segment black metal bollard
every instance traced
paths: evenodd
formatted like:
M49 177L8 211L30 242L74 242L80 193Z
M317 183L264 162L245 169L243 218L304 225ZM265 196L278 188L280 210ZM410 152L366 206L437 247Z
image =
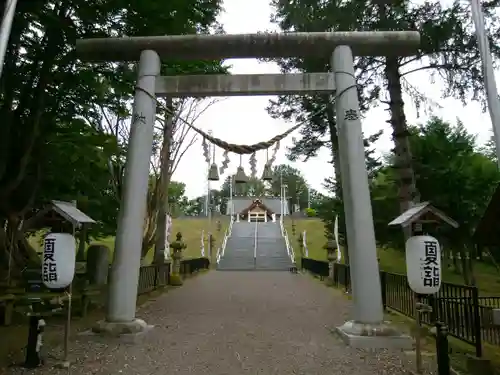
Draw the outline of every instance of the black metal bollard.
M450 375L450 360L449 356L448 335L448 330L447 326L440 322L436 322L435 326L436 328L436 351L437 357L438 375Z
M44 330L45 322L37 313L35 313L29 317L29 324L28 339L26 349L26 353L24 365L25 368L36 368L42 365L43 362L40 356L40 351L42 344L42 335Z

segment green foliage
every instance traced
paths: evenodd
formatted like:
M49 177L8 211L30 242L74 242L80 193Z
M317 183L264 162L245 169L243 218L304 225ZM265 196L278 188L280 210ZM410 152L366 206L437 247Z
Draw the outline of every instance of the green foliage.
M288 207L290 208L297 204L300 210L307 207L308 199L308 188L309 188L305 179L299 170L290 166L285 164L274 166L272 173L273 178L269 185L269 194L276 197L280 195L281 188L281 184L286 185L286 197L288 200Z
M427 123L410 128L415 171L418 177L417 186L423 201L429 201L436 207L458 222L461 226L458 230L442 225L437 229L429 228L444 244L444 248L456 251L466 248L471 248L471 235L484 211L494 190L500 181L500 173L488 150L477 146L475 137L467 131L461 122L452 125L437 118L431 118ZM371 200L377 241L380 246L398 249L404 248L401 228L388 227L388 223L399 215L398 183L394 167L394 157L391 155L384 158L383 166L373 171L370 181ZM326 189L332 193L332 197L325 199L317 211L318 216L324 221L327 238L332 236L335 216L343 209L341 200L334 195L336 190L335 181L329 180L325 185ZM339 215L339 231L342 238L345 227L342 221L342 215Z
M317 214L315 209L311 208L307 208L306 207L305 212L308 218L309 217L316 217Z
M135 77L135 64L123 63L88 64L74 58L75 39L97 37L205 33L211 30L221 30L215 20L221 9L221 0L146 1L128 0L102 1L63 0L58 2L21 1L17 7L0 85L0 114L2 121L0 132L0 231L1 239L6 222L8 228L17 228L16 220L29 219L48 199L77 200L80 207L100 223L92 227L92 236L103 236L115 231L117 214L122 193L120 182L123 175L126 140L113 124L115 119L129 117ZM185 74L191 72L225 72L219 61L178 62L172 61L162 65L162 72L169 74ZM26 243L16 242L19 252L14 254L13 264L21 264L27 258ZM10 244L0 243L0 269L6 262L5 249Z
M417 185L423 201L429 201L460 224L460 230L455 230L442 225L438 235L449 244L457 248L469 245L471 235L486 207L493 192L500 180L500 174L496 165L476 144L475 137L468 132L460 121L454 126L437 118L432 118L425 124L411 128L411 145L413 152L415 170L418 176ZM396 180L392 166L392 158L388 158L387 163L376 175L371 184L372 202L377 238L383 244L401 244L400 229L389 230L387 223L399 215Z
M465 102L484 99L481 67L474 30L470 21L470 10L468 5L456 1L445 7L438 1L413 2L408 0L389 4L378 1L361 2L354 0L325 2L318 0L299 0L291 2L272 0L271 4L274 8L273 22L283 31L312 32L316 31L419 30L422 38L421 49L417 56L397 58L359 57L355 58L355 72L362 112L381 102L389 106L390 118L389 122L394 132L395 151L398 155L396 175L391 176L399 180L399 199L402 207L408 204L415 193L412 179L407 176L416 174L412 165L411 150L406 134L407 127L404 109L403 94L409 95L416 109L437 105L406 80L406 76L414 72L428 70L431 82L437 73L444 81L443 95L455 97ZM308 122L309 126L300 130L301 136L290 150L289 157L293 160L315 156L320 148L326 146L331 150L333 163L338 163L338 141L335 130L335 109L328 96L318 95L280 97L269 105L268 111L274 118L295 119ZM291 58L275 60L283 72L314 72L331 70L329 55L325 54L324 58ZM499 36L500 25L495 9L498 5L498 1L482 4L490 36ZM489 43L495 60L500 54L498 43ZM333 190L337 197L341 196L340 186ZM335 180L339 181L338 164Z

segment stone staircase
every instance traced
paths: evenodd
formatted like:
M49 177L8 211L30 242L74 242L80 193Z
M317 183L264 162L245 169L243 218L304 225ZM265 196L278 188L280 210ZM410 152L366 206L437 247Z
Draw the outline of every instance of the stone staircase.
M254 248L255 242L255 223L242 222L238 223L233 223L231 236L228 238L224 255L218 264L217 269L220 270L231 270L235 271L244 270L254 270L255 268Z
M268 222L268 223L258 223L257 246L256 269L259 270L284 270L288 271L292 266L292 263L287 253L285 241L281 235L279 223Z
M251 237L234 237L234 233L227 241L225 253L221 259L217 266L217 270L229 270L234 271L253 270L255 269L254 246L255 241L253 236Z
M280 228L278 223L252 223L242 222L233 224L231 237L229 237L227 243L224 255L221 259L217 267L218 270L238 271L247 270L288 270L292 267L292 263L287 254L285 242L281 235ZM255 232L257 224L257 237Z

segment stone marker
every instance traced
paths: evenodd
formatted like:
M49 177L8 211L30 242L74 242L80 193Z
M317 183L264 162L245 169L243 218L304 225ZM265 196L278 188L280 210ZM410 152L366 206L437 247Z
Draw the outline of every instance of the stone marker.
M98 244L89 246L87 253L87 274L88 280L90 285L103 285L107 283L109 267L109 261L110 249L106 246Z

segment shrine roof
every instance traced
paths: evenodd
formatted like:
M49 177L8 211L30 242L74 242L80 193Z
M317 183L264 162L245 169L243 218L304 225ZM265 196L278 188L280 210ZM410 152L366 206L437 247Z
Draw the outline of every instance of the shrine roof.
M233 197L233 201L234 213L237 214L241 213L251 205L255 199L260 199L267 208L274 213L279 214L281 213L281 201L280 197ZM231 214L230 204L228 204L226 211L227 216Z
M242 211L240 212L244 214L245 214L252 210L253 209L258 206L261 207L269 213L267 214L271 214L276 213L271 209L264 203L262 199L257 198L253 200L251 204Z

